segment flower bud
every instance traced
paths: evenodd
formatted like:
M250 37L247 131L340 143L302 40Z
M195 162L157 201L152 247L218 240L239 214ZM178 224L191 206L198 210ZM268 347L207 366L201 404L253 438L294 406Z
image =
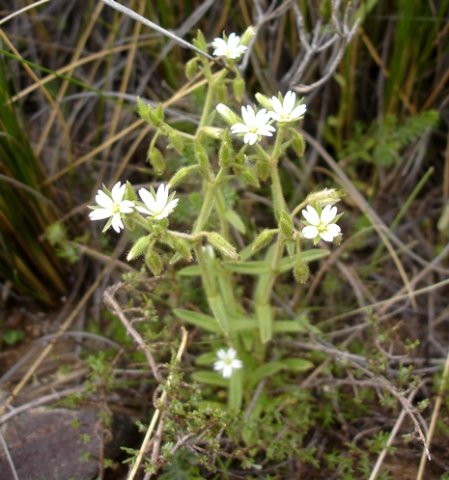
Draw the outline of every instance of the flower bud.
M241 122L241 119L228 107L224 104L220 103L215 107L218 112L228 124L233 125L233 124Z
M225 256L234 260L238 260L239 257L234 247L228 242L219 234L215 232L211 232L206 234L209 242L213 247L221 252Z
M255 94L255 96L257 100L262 107L268 109L266 110L270 111L272 110L272 106L271 101L268 97L258 92L258 93Z
M222 167L229 167L231 164L233 160L233 153L234 153L231 146L231 143L229 138L224 138L220 147L219 154L219 165Z
M343 191L333 188L326 188L320 191L311 193L306 197L306 202L313 205L323 207L326 205L333 205L341 200L344 195Z
M152 107L139 98L138 97L137 102L138 112L141 118L146 121L151 125L158 128L163 126L164 120L164 112L162 106L160 105L156 108Z
M266 229L261 232L257 237L253 243L251 247L252 252L256 252L265 247L269 245L272 241L274 236L278 233L278 229Z
M173 176L168 183L171 189L175 187L191 174L195 173L199 169L198 165L190 165L192 166L183 167L176 172Z
M185 68L185 74L187 79L190 80L194 77L198 70L199 65L198 64L198 57L194 57L187 62Z
M130 261L144 254L145 251L149 248L151 241L151 235L147 235L138 239L129 252L127 256L127 260Z
M294 226L293 221L288 213L282 210L279 222L279 226L280 230L284 236L288 238L292 237L292 236L294 232Z
M162 272L163 268L163 264L161 256L156 252L153 250L149 250L145 256L145 263L154 276L159 276Z
M232 83L233 91L234 95L238 102L242 102L243 96L245 92L245 82L243 78L239 75L234 79Z
M209 159L207 151L199 142L196 142L194 146L195 156L197 160L198 164L203 172L208 172L209 170Z
M204 135L217 140L221 140L223 136L223 132L224 130L225 129L216 127L207 126L205 127L201 127L200 133Z
M303 135L295 130L296 129L289 129L292 134L292 146L296 154L299 158L303 157L305 152L306 146Z
M298 258L293 269L293 274L296 281L300 284L305 284L307 281L309 277L310 273L309 266L302 260L300 255L298 255Z
M243 45L249 45L249 44L254 36L255 36L256 32L255 28L253 26L249 26L241 36L241 41L239 42Z
M161 152L156 146L150 145L147 154L147 159L155 171L156 175L162 175L165 170L166 166L165 164L165 160Z

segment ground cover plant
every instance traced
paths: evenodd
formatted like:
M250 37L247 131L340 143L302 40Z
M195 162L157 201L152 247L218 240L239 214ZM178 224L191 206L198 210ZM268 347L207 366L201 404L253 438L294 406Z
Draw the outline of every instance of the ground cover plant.
M82 10L77 2L0 2L1 72L0 202L2 290L0 408L0 479L7 478L179 478L430 479L447 477L447 374L447 241L449 181L447 150L447 2L398 1L243 2L87 2Z

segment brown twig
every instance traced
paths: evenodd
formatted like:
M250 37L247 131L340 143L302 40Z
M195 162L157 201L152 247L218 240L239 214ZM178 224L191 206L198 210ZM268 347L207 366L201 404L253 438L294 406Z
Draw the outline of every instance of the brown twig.
M163 383L163 378L158 371L156 363L152 354L142 337L132 325L131 323L124 314L120 306L114 297L117 290L123 286L121 282L107 289L104 293L104 301L107 306L109 306L113 313L117 315L125 328L128 334L132 337L144 354L154 377L159 383Z
M137 473L148 445L161 413L161 409L166 403L168 395L168 390L165 388L159 401L160 406L156 408L138 454L129 474L127 480L133 480ZM186 329L182 327L182 339L176 355L176 361L179 362L187 345L188 333ZM172 378L171 374L167 380L167 387L170 385Z

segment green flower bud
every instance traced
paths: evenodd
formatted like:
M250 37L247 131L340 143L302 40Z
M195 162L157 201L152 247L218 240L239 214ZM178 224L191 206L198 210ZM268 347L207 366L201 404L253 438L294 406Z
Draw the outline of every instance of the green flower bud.
M158 276L162 273L163 267L163 262L161 257L158 253L151 249L150 249L145 256L145 263L146 265L153 274L154 276Z
M294 232L294 226L293 221L289 214L287 212L283 211L282 211L280 216L279 225L280 230L284 236L288 238L292 237L292 236Z
M292 134L292 146L295 151L296 155L301 159L304 155L306 147L306 146L303 135L302 134L293 129L289 129Z
M256 174L253 169L244 165L234 164L233 167L234 173L245 182L250 185L256 188L260 188L260 184Z
M310 273L309 266L302 260L300 255L298 255L298 258L293 269L293 274L296 281L300 284L305 284L307 281L309 277Z
M187 62L185 68L185 74L187 79L190 80L195 76L199 69L198 61L199 61L198 57L194 57Z
M196 39L193 39L193 44L199 49L205 52L207 51L207 43L203 34L201 30L198 30Z
M253 26L249 26L241 36L241 40L240 43L247 46L255 35L256 33L256 31Z
M228 107L224 104L220 103L215 107L218 112L229 125L233 125L233 124L241 122L241 120L238 115L237 115Z
M229 167L233 161L234 152L233 152L230 141L229 134L227 136L225 133L219 152L219 165L222 167Z
M219 234L215 232L211 232L206 234L209 242L213 247L219 251L225 256L234 260L238 260L239 256L236 251L236 249Z
M198 171L199 168L198 165L190 165L192 166L183 167L175 173L168 183L169 183L171 189L173 189L174 188L186 178L192 174Z
M233 80L232 84L233 90L234 95L238 102L242 102L243 96L245 92L245 83L244 79L240 76L238 76Z
M194 147L195 155L201 170L204 172L208 172L210 164L209 163L209 159L207 151L199 142L196 142Z
M308 195L306 199L306 203L311 204L317 206L323 207L328 204L333 205L341 200L341 198L345 195L344 191L333 188L326 188L317 192L313 192Z
M274 236L278 233L279 229L266 229L261 232L257 237L253 243L251 247L252 251L256 252L269 245L272 241Z
M151 235L147 235L138 239L133 246L129 252L127 256L127 260L130 261L142 255L147 251L150 246L151 242L152 242Z
M260 158L259 160L258 158L256 165L257 175L260 180L265 181L270 177L271 166L270 165L266 159L262 158Z
M150 145L147 154L147 159L153 168L157 175L162 175L165 170L166 166L165 164L165 160L161 152L156 146Z
M182 154L183 152L184 146L184 142L182 138L176 130L170 127L166 126L164 130L164 132L168 137L171 143L171 144L176 151L177 153Z
M268 110L272 110L272 106L271 101L268 97L260 93L256 93L255 96L260 105L264 108Z
M159 128L163 126L164 120L164 112L162 106L160 105L156 108L151 107L151 106L143 101L138 97L137 102L138 112L140 117L148 123L153 126Z
M206 126L201 128L201 134L203 134L209 137L213 138L217 140L221 140L223 136L224 129L215 127Z

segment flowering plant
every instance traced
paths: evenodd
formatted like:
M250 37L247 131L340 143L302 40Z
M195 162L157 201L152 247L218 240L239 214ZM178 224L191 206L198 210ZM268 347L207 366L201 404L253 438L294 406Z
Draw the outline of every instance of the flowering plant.
M306 249L310 239L315 246L325 247L342 236L336 205L342 194L333 188L309 194L303 201L293 205L285 196L281 177L283 157L291 147L299 158L304 155L304 139L294 125L303 119L307 105L291 91L275 96L255 95L261 108L241 104L243 80L235 63L248 49L254 30L250 28L241 37L234 33L212 41L213 55L224 59L227 67L213 73L211 62L200 55L191 60L186 67L189 78L196 71L202 73L208 85L200 120L194 133L177 129L167 121L162 107L154 108L140 99L138 103L139 115L152 127L153 135L148 152L148 158L156 174L162 175L169 169L162 150L164 143L180 156L187 155L189 162L173 170L167 183L160 183L156 189L139 188L136 194L131 184L116 183L110 192L105 188L96 194L97 205L89 215L92 220L108 219L105 228L112 226L115 231L139 229L133 234L134 242L127 256L130 262L142 256L151 274L158 276L175 267L180 278L200 277L207 306L195 309L179 305L172 312L183 322L209 332L210 352L200 365L209 365L209 370L198 369L191 375L197 382L224 385L229 389L228 401L230 410L238 410L244 401L244 384L254 385L253 370L259 380L281 369L307 369L312 365L305 359L290 357L274 360L266 347L277 332L298 333L298 312L289 321L278 319L279 308L274 308L275 285L279 275L291 275L300 285L307 281L310 263L329 254L327 247ZM272 211L270 228L258 230L256 225L242 217L236 201L229 200L231 192L234 198L241 196L246 188L259 189L264 182L270 186ZM182 226L190 212L184 205L188 200L189 182L197 187L200 182L200 208L192 223ZM200 33L195 43L198 49L205 51L209 47ZM242 299L242 289L248 290L247 285L252 285L252 298ZM168 228L172 222L177 228Z

